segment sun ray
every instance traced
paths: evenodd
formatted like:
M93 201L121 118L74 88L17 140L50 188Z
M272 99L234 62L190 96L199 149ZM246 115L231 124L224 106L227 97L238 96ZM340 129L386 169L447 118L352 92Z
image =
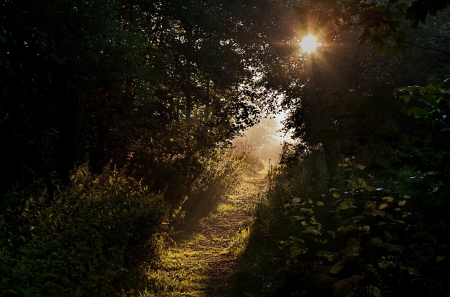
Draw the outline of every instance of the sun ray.
M309 35L305 37L304 37L300 43L301 46L304 52L310 53L312 52L316 49L317 45L317 42L316 37L312 36L313 35Z

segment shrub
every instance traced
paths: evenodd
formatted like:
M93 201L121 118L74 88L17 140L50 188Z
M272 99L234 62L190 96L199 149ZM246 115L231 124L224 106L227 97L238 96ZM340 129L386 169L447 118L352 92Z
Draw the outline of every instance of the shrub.
M161 196L150 193L142 183L127 177L124 172L110 165L106 166L100 175L94 176L89 173L86 163L72 175L70 185L59 188L51 202L45 190L37 183L28 189L14 189L6 196L10 202L7 211L2 215L0 237L1 242L0 259L0 273L2 277L0 284L0 292L9 296L83 296L87 295L110 296L118 293L120 287L119 280L125 277L127 269L137 262L135 254L148 243L163 214ZM151 249L146 251L151 255Z

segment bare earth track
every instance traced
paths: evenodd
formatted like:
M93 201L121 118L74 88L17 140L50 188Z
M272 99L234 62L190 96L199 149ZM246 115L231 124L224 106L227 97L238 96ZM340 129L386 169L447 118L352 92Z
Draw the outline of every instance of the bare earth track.
M151 291L144 292L142 296L182 296L213 297L230 296L229 287L230 278L241 263L239 255L245 248L250 227L254 218L254 209L267 185L266 170L262 170L257 173L244 176L242 183L234 194L223 197L219 204L200 218L195 214L190 214L185 223L178 227L171 243L167 243L162 256L161 266L148 274L149 279L153 287ZM195 209L205 212L201 201Z

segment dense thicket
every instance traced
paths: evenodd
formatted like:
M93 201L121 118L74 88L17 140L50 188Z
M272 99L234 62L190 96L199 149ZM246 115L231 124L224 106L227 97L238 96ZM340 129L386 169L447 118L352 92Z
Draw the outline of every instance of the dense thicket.
M1 294L22 296L107 295L116 294L126 287L128 272L152 258L155 251L151 238L163 220L169 221L182 202L196 195L211 199L234 181L239 165L234 157L220 152L219 148L245 128L257 122L263 105L261 100L277 96L278 84L269 87L267 79L255 79L255 75L279 63L279 51L273 45L283 26L274 31L275 16L270 16L272 7L287 9L268 0L257 4L253 1L150 1L128 0L70 1L18 1L2 0L0 4L0 196L0 242Z
M298 77L302 92L299 101L283 101L290 113L286 123L297 142L284 147L283 163L269 190L267 204L260 207L254 234L249 251L249 258L257 260L257 264L243 270L238 278L254 286L237 291L243 294L262 296L446 296L450 290L447 280L449 276L448 203L450 173L447 164L450 159L449 84L449 14L446 1L409 2L401 1L320 1L310 1L296 9L305 32L313 32L322 38L322 48L300 60L297 67L301 72Z

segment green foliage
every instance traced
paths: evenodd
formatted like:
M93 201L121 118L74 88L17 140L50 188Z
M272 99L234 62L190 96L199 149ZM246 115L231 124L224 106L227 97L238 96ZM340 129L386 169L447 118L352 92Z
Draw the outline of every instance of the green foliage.
M314 149L300 150L301 146L286 146L283 157L285 166L275 179L268 194L269 204L261 209L255 231L265 235L263 255L259 255L258 268L250 271L262 277L255 289L263 296L419 296L447 295L450 290L447 284L449 251L448 230L448 197L450 190L447 184L449 155L448 130L449 96L447 79L431 79L426 86L412 86L399 88L395 93L362 98L343 92L334 93L337 99L330 107L322 110L333 122L329 127L339 133L340 139L331 139L327 133L316 133L315 144L328 162L321 161ZM297 174L301 172L314 172L313 168L321 164L322 182L317 184L317 174ZM354 153L345 159L339 152L350 152ZM443 77L448 77L448 70L443 70Z
M2 293L9 296L83 296L88 295L109 296L118 294L127 276L127 271L139 262L146 261L153 256L151 238L164 214L161 196L150 193L141 181L136 181L126 176L123 170L119 170L111 166L106 166L101 175L95 176L90 174L86 163L72 175L70 185L59 189L52 200L42 188L30 186L28 191L17 189L8 193L9 202L1 222L1 268L2 280L0 284ZM147 255L143 258L141 252L145 247Z
M329 189L324 196L312 191L307 197L304 190L301 196L296 184L301 179L306 184L311 180L311 176L298 176L291 181L286 174L278 175L268 194L269 204L260 210L260 215L254 230L253 240L261 240L254 236L261 232L265 233L263 254L251 273L259 274L261 280L253 290L257 290L256 296L395 296L417 296L417 291L424 296L444 295L448 290L444 280L447 274L444 262L448 255L448 243L444 233L448 225L441 220L441 225L428 225L425 218L430 215L427 210L416 205L417 201L404 193L403 186L409 182L410 178L404 178L411 173L405 169L399 173L398 180L375 179L358 160L352 157L342 161L332 183L339 186ZM312 167L309 163L302 162L303 171ZM265 286L263 280L269 280L272 285L270 290ZM280 249L277 253L276 246Z

